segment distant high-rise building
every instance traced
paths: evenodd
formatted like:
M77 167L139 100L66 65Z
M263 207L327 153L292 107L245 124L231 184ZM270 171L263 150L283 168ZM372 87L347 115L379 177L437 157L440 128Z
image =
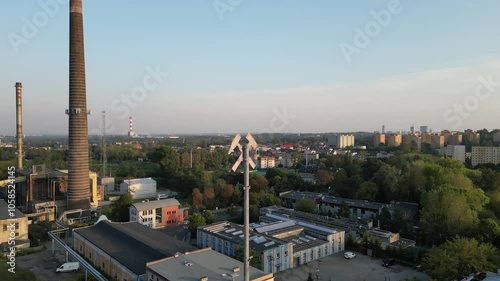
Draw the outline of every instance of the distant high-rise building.
M496 144L500 143L500 131L498 131L494 133L493 136L493 142Z
M415 127L413 124L410 128L410 133L413 134L415 133Z
M463 139L463 135L459 133L454 133L456 134L451 135L448 140L447 143L450 145L458 145L462 144Z
M500 164L500 147L487 147L474 146L472 147L471 160L472 166L475 166L479 164L496 164L494 165Z
M411 147L415 147L417 151L421 151L422 144L422 140L421 137L415 134L411 134L403 136L403 143L408 143Z
M336 148L341 149L345 148L349 146L354 146L354 136L352 135L331 135L327 137L328 145L332 146Z
M435 134L431 136L431 148L434 149L443 148L444 146L444 136L443 136L439 134Z
M465 146L463 145L449 145L443 149L443 154L447 156L452 157L462 162L463 163L465 163Z
M428 127L429 126L420 126L420 132L423 133L428 133L429 132Z
M471 143L479 145L480 141L480 133L477 132L469 129L464 131L464 136L467 141Z
M382 134L385 134L385 125L382 125Z
M377 133L376 134L375 132L373 141L374 147L377 147L381 145L385 145L386 140L385 139L385 134Z
M390 134L388 135L387 136L387 145L390 147L397 147L401 145L402 141L402 135L400 134Z

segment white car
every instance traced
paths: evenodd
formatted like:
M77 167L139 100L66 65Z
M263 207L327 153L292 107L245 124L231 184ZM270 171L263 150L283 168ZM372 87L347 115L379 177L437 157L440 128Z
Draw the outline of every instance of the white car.
M345 254L344 252L344 257L347 259L351 259L356 257L356 255L354 253L350 252L346 252Z

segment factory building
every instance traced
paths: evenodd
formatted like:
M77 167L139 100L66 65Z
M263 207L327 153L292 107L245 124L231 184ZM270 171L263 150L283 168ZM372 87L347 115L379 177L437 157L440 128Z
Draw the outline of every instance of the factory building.
M14 233L15 245L16 249L25 249L30 247L30 242L28 236L28 220L26 216L21 212L18 209L14 208L14 216L10 216L8 205L4 200L0 200L0 250L5 251L13 245L11 243L9 246L9 240L11 236L11 233Z
M157 185L156 181L151 178L142 178L140 179L134 179L124 180L120 185L120 192L125 193L129 192L134 199L143 199L153 197L157 194Z

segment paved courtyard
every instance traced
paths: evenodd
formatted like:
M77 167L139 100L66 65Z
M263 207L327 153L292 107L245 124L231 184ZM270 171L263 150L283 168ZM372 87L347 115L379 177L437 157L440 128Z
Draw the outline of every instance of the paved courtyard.
M430 277L423 273L410 268L395 264L388 268L383 267L381 259L376 259L357 253L355 259L347 260L344 258L342 253L318 261L276 274L276 281L306 281L310 271L313 275L314 281L318 275L318 280L329 281L345 280L348 281L397 281L415 277L422 281L429 281Z

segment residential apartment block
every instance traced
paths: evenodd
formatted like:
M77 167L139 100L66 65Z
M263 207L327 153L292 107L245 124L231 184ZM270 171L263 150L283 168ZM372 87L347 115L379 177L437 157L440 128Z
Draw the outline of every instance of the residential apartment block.
M373 143L374 147L377 147L381 145L385 145L386 141L386 137L385 134L377 133L375 133L374 136Z
M496 164L494 165L500 164L500 147L487 147L474 146L472 147L471 160L472 166L475 166L481 164Z
M402 135L400 134L390 134L386 136L387 140L387 146L392 147L397 147L401 145L402 141Z
M180 204L177 199L170 198L168 199L156 200L131 204L129 208L129 220L132 221L138 222L152 228L160 228L182 222L187 215L187 209L180 209Z
M273 168L276 167L276 158L272 157L261 157L257 158L257 163L256 163L258 168L261 169Z
M454 158L462 162L463 163L465 163L465 145L449 145L446 147L442 149L444 155Z
M350 146L354 146L354 135L329 135L331 136L327 136L327 141L328 145L332 146L338 149L342 149L347 147Z

